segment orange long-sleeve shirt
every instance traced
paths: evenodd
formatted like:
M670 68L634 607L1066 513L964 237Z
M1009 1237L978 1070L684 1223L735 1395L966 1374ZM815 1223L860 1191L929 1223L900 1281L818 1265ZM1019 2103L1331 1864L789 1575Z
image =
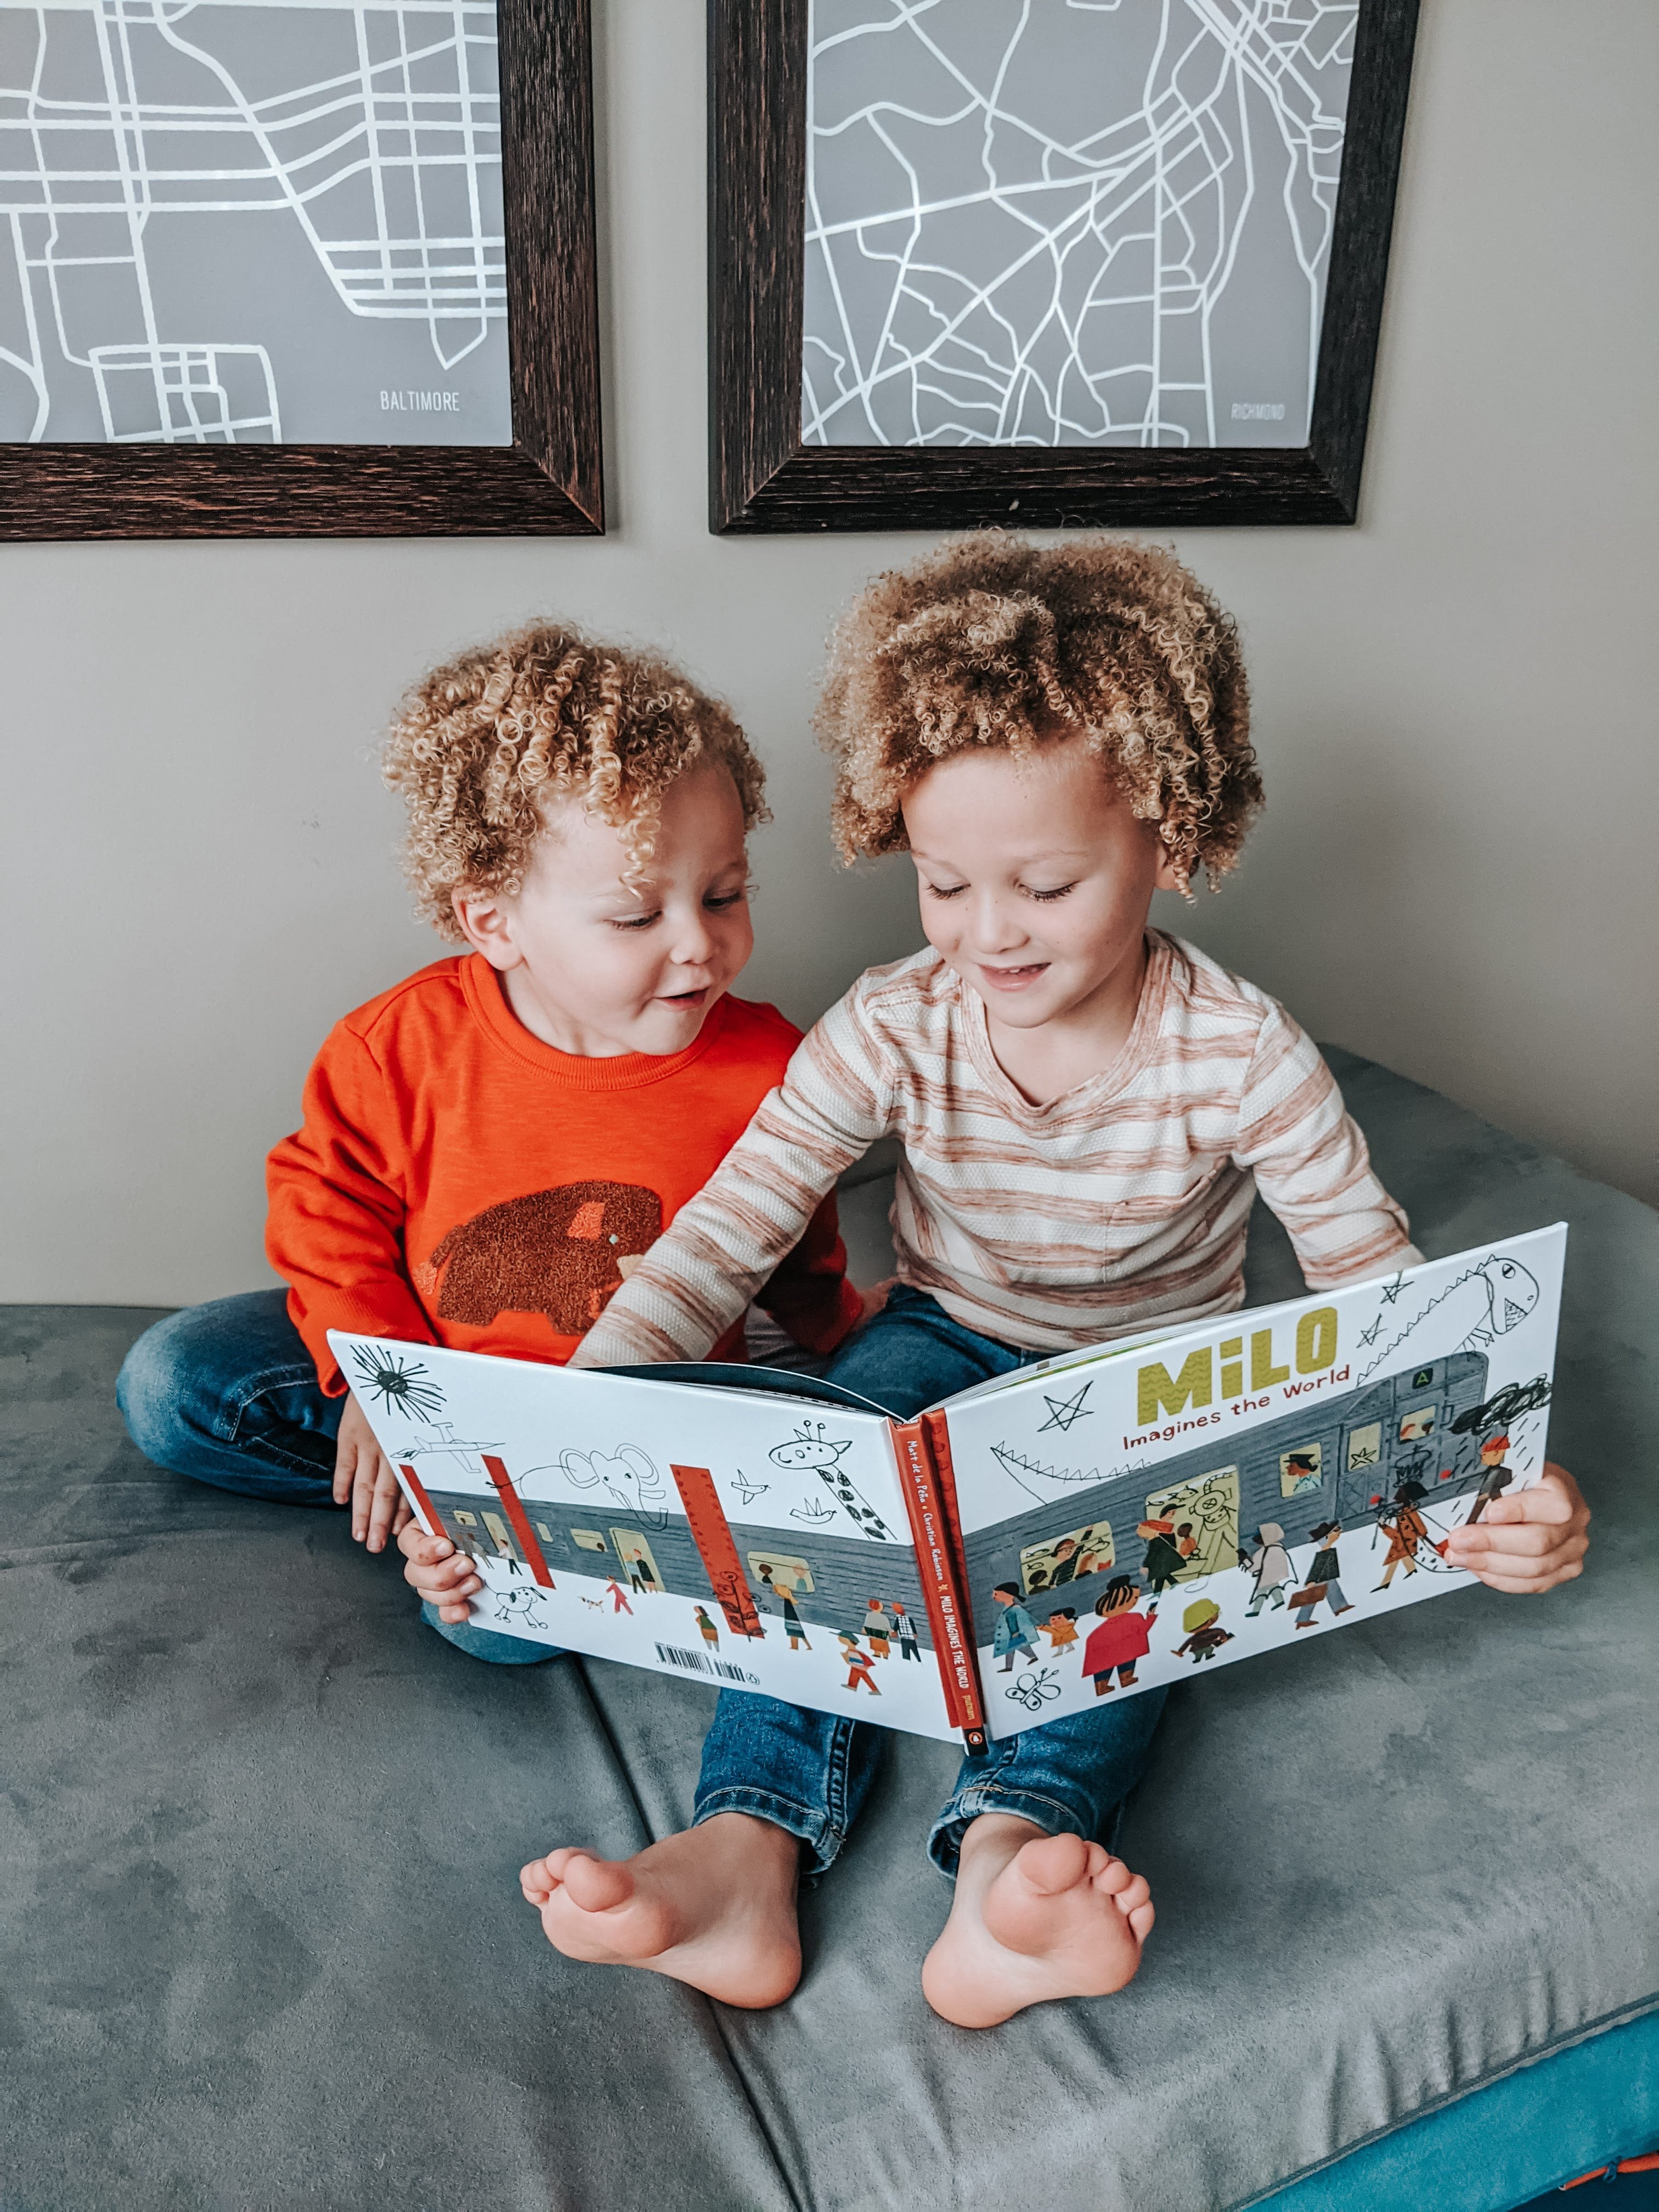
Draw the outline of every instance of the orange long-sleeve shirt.
M477 954L435 963L342 1019L329 1036L307 1080L302 1126L269 1154L267 1255L289 1286L289 1310L330 1395L346 1388L325 1339L331 1327L558 1364L567 1359L638 1257L707 1181L783 1073L800 1033L772 1007L728 998L718 1002L694 1044L673 1056L572 1057L536 1039L510 1012L495 972ZM859 1313L830 1199L758 1297L799 1343L822 1352L838 1343ZM714 1358L743 1358L740 1323L715 1346Z

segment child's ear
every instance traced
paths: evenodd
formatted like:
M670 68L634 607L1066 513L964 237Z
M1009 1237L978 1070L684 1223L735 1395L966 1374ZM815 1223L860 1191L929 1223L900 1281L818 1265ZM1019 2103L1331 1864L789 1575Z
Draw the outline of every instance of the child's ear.
M464 890L453 890L450 901L456 920L468 944L499 971L504 973L522 963L522 957L513 939L509 918L504 902L497 896L471 897Z

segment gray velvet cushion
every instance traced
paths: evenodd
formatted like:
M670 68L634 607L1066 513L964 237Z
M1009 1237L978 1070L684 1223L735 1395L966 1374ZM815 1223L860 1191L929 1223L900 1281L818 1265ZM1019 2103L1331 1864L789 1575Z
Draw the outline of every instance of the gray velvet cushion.
M1160 1914L1140 1979L1116 1999L1044 2008L983 2036L948 2028L925 2008L916 1969L946 1905L921 1844L955 1763L948 1748L896 1737L877 1801L843 1862L805 1901L806 1978L791 2002L764 2016L717 2008L660 1979L563 1961L516 1895L520 1861L562 1839L625 1853L688 1814L708 1693L594 1662L489 1671L421 1630L393 1565L356 1553L337 1516L248 1504L153 1471L124 1440L110 1395L121 1352L152 1315L87 1309L0 1311L6 1449L0 1651L7 1691L0 1860L7 1948L0 2009L7 2212L88 2206L532 2209L1056 2208L1058 2212L1218 2212L1656 2000L1652 1443L1659 1413L1649 1344L1659 1299L1659 1224L1649 1212L1382 1069L1329 1054L1423 1248L1434 1254L1566 1217L1574 1224L1552 1452L1579 1474L1596 1512L1590 1572L1542 1601L1469 1591L1177 1690L1121 1848L1152 1880ZM1283 1236L1259 1212L1250 1262L1255 1298L1298 1287Z

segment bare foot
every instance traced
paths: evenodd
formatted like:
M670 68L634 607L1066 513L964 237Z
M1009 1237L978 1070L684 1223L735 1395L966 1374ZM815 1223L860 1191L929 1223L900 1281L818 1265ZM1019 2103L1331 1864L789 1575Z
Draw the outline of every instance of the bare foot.
M1072 1833L1049 1837L1026 1820L993 1813L976 1819L963 1838L954 1901L947 1923L924 1964L921 1985L930 2004L942 2017L966 2028L994 2026L1033 2003L1070 1996L1095 1996L1113 1993L1133 1979L1154 1913L1147 1882L1099 1845Z
M644 1967L680 1980L726 2003L751 2008L769 2008L787 1999L799 1982L801 1961L796 1914L799 1844L786 1830L744 1814L726 1813L652 1845L625 1862L609 1862L574 1848L559 1849L521 1869L524 1896L538 1910L547 1939L565 1955L582 1960Z

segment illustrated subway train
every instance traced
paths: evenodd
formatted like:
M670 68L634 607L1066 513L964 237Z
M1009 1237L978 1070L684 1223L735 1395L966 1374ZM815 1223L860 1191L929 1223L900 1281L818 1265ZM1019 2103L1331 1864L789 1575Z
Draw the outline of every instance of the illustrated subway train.
M1386 1508L1400 1482L1413 1480L1434 1500L1458 1496L1480 1480L1480 1429L1461 1434L1453 1425L1483 1402L1489 1365L1483 1354L1462 1352L1380 1380L1356 1394L1319 1399L1223 1443L1218 1438L1145 1469L1067 1488L1062 1496L967 1536L966 1553L978 1640L989 1643L997 1615L991 1589L1012 1582L1038 1621L1066 1602L1086 1613L1109 1573L1138 1575L1146 1547L1135 1524L1159 1516L1191 1531L1193 1557L1179 1579L1188 1583L1232 1569L1263 1522L1278 1524L1288 1546L1307 1545L1315 1525L1335 1518L1351 1532ZM776 1591L787 1584L807 1630L859 1629L872 1600L905 1606L926 1648L931 1642L918 1578L908 1546L731 1522L730 1535L768 1632L782 1613ZM520 1502L547 1571L620 1583L634 1604L664 1595L708 1603L712 1583L685 1516L641 1513L617 1504L578 1506L526 1496ZM532 1577L534 1568L501 1498L443 1486L441 1447L423 1462L422 1477L432 1508L457 1546Z
M1239 1547L1252 1548L1261 1524L1277 1524L1287 1547L1308 1544L1314 1527L1334 1520L1351 1531L1386 1511L1400 1483L1420 1485L1425 1507L1473 1488L1480 1478L1480 1428L1460 1433L1454 1424L1485 1401L1489 1363L1480 1352L1458 1352L1334 1398L1318 1398L1256 1428L1208 1442L1147 1468L1069 1489L1062 1497L968 1535L966 1548L978 1639L990 1641L998 1612L990 1593L998 1584L1016 1584L1028 1609L1039 1622L1066 1602L1085 1615L1109 1573L1138 1577L1146 1547L1136 1524L1157 1517L1188 1531L1194 1549L1178 1581L1198 1582L1237 1566ZM1006 1460L1030 1468L1010 1449Z

